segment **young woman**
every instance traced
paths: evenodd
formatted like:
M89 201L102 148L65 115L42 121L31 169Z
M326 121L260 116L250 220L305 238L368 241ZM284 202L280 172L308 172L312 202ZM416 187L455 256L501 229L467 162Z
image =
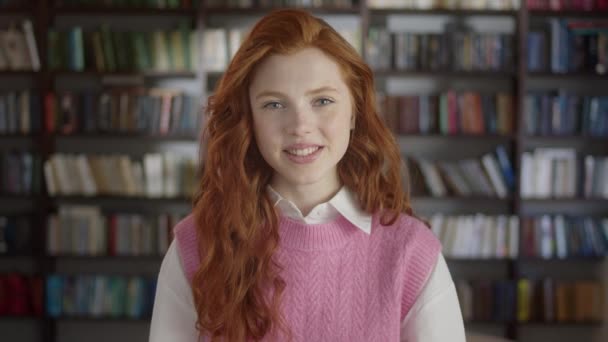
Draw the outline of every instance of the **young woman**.
M150 336L151 342L222 341L441 341L464 342L464 330L454 285L441 252L440 243L424 223L414 217L402 179L403 166L395 140L376 112L372 72L353 48L325 22L301 10L281 10L269 14L257 23L232 60L208 105L204 169L193 212L175 227L175 239L164 258L159 275Z

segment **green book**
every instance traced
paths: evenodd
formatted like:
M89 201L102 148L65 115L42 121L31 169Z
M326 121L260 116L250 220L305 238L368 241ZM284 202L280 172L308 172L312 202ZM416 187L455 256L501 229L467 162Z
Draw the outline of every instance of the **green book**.
M185 70L193 70L193 64L191 59L191 55L190 36L191 28L188 22L180 22L179 29L181 34L183 53L183 57L185 66Z
M440 95L439 121L439 127L440 133L445 134L447 134L449 130L448 115L448 100L447 93L444 93Z
M71 36L72 44L70 45L73 51L69 51L73 58L72 60L74 64L70 66L76 71L84 71L85 66L84 51L83 32L81 27L74 27L71 32Z
M61 44L61 33L52 29L48 34L49 43L48 44L48 67L52 70L56 70L61 68L61 61L66 59L62 59L62 53L63 47Z
M150 66L148 52L146 45L146 38L144 32L134 32L134 41L136 61L137 69L140 71L149 70Z
M106 24L101 27L101 32L104 51L104 59L105 63L106 71L116 71L116 64L117 66L116 60L112 38L112 34Z
M123 32L112 32L112 36L114 39L114 45L116 49L117 69L123 71L129 71L129 61L127 48L128 44L126 44L125 33Z

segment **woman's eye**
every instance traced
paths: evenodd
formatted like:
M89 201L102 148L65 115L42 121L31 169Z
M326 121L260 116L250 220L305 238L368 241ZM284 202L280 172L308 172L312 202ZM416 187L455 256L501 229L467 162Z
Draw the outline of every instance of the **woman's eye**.
M277 102L270 102L266 104L265 103L264 108L271 109L282 109L283 107L281 103Z
M332 103L335 102L327 98L322 98L315 101L315 105L324 106Z

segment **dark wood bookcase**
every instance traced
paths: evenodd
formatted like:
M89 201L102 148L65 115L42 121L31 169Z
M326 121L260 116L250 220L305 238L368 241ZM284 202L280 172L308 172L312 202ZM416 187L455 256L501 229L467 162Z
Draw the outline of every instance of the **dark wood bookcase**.
M525 97L530 79L538 77L576 82L584 82L590 79L602 82L608 88L608 75L581 73L558 75L547 73L528 73L525 61L529 23L533 17L561 17L606 18L608 13L565 11L561 12L539 11L530 11L524 6L515 11L477 10L431 10L369 9L365 0L358 6L351 8L311 8L312 13L323 15L344 15L355 16L360 19L361 47L365 52L365 36L372 18L392 14L424 16L432 15L507 17L515 19L515 69L511 72L456 72L402 71L388 70L375 72L378 79L385 77L438 77L481 81L502 78L512 83L512 92L516 100L515 113L515 133L508 135L455 136L431 135L411 135L407 139L442 141L447 147L456 140L469 140L481 144L500 142L508 146L516 176L516 189L520 188L520 157L532 142L541 142L548 145L582 142L608 154L608 137L601 138L584 136L536 137L525 136L522 124ZM36 90L41 94L55 90L55 79L66 76L98 77L111 76L140 76L152 78L164 78L183 77L200 79L203 99L211 79L217 79L222 73L206 72L203 65L197 72L142 73L108 73L93 71L78 72L49 70L47 64L47 36L49 28L63 15L78 16L138 17L171 15L189 18L197 30L204 30L208 19L214 15L231 16L261 15L272 10L267 8L208 8L204 2L199 8L179 9L76 7L64 8L55 6L52 0L31 0L31 6L0 8L0 23L15 16L28 17L34 25L41 65L41 71L0 71L0 83L3 78L28 78L32 80ZM15 256L0 256L2 258L35 258L38 274L45 275L55 272L57 258L90 259L95 258L70 255L48 256L45 250L47 216L61 203L75 203L96 204L101 202L128 203L144 206L154 202L160 205L178 202L188 202L188 198L166 199L127 198L107 196L92 198L77 196L50 197L43 191L42 195L24 196L0 195L0 203L6 202L23 201L30 203L32 224L39 233L35 235L35 255ZM10 134L0 137L0 144L7 139L22 139L32 145L37 153L45 160L56 151L57 139L88 138L118 140L196 141L196 136L163 136L108 133L91 135L79 134L72 136L51 135L44 130L39 133L23 136ZM530 200L521 198L518 189L513 196L495 201L508 207L508 214L523 216L532 205L550 212L551 208L567 204L573 213L608 215L608 199L562 199ZM32 318L41 322L41 341L57 342L57 322L61 320L92 322L114 322L114 318L88 318L68 317L56 319L45 316ZM472 322L504 325L504 336L517 341L521 325L593 325L598 323L559 323L506 321L502 322ZM462 261L456 262L506 263L509 279L517 279L521 274L521 266L531 260L524 258ZM487 202L487 198L468 198L448 197L444 198L413 198L414 204L418 200L422 202L469 202L474 209L478 203ZM162 258L158 256L137 257L94 257L125 262L139 258L157 262ZM603 259L582 259L575 262L597 262ZM22 319L14 317L0 317L0 319ZM132 322L149 322L145 319ZM4 216L12 212L1 212Z

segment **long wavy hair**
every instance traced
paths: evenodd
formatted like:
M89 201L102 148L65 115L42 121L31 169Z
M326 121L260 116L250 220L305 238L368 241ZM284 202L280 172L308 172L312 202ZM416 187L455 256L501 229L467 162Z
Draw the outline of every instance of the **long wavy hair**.
M401 213L412 214L398 146L391 132L377 114L373 75L371 71L353 47L325 22L302 10L287 9L275 11L262 18L252 29L231 61L207 105L203 147L204 162L200 184L194 199L194 212L201 263L193 278L192 286L197 315L197 329L215 341L221 339L228 342L261 339L277 329L284 331L291 339L291 331L278 310L286 284L280 275L282 268L273 257L280 243L279 232L279 216L265 192L274 172L261 155L255 142L248 91L256 65L272 54L290 54L307 47L318 48L340 65L344 81L349 87L353 99L356 124L347 150L337 167L340 181L355 194L363 210L369 213L381 213L382 225L392 224Z

